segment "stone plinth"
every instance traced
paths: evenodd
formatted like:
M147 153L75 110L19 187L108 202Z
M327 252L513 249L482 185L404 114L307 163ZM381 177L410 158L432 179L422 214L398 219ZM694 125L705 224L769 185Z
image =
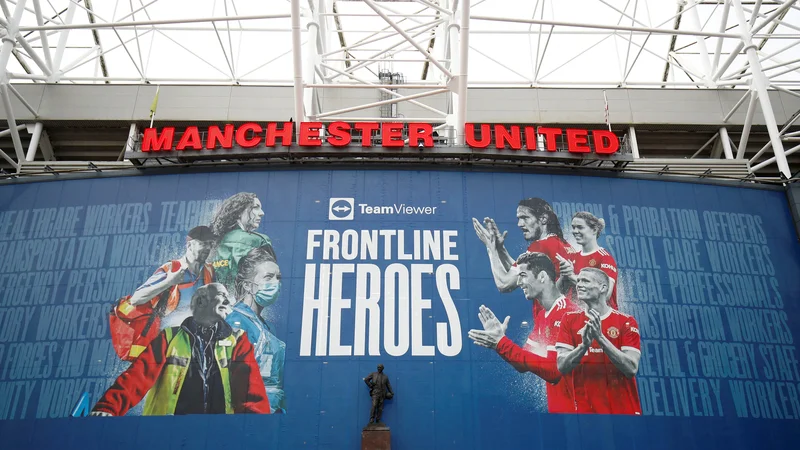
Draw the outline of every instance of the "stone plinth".
M391 433L389 427L382 423L371 423L364 428L362 432L362 439L361 450L391 450Z

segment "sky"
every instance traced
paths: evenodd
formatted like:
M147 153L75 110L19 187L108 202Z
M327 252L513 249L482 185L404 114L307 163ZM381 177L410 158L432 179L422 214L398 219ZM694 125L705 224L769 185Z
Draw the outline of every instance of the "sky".
M638 86L658 86L664 74L671 36L538 25L480 20L480 16L663 28L671 28L680 2L673 0L473 0L468 75L471 86L535 85ZM209 23L175 24L97 31L111 82L136 83L268 84L292 84L291 19L285 18ZM92 0L96 23L259 15L290 15L291 4L286 0ZM351 57L381 60L353 72L354 76L376 83L378 70L383 69L402 74L406 82L441 82L446 77L431 64L423 81L423 55L416 49L402 43L402 37L382 33L377 35L390 37L352 49ZM94 37L90 30L49 31L47 40L51 55L66 34L66 46L60 67L65 72L60 82L90 83L101 74ZM326 1L329 7L335 4L346 45L354 45L388 26L364 1ZM675 43L675 57L692 75L673 65L667 76L670 82L685 83L707 75L696 37L679 35ZM380 2L383 11L405 29L424 26L434 20L447 18L419 2ZM763 57L800 41L800 9L791 9L784 21L799 25L793 29L781 24L775 31L776 36L794 34L794 39L772 38L763 45ZM702 30L720 32L723 7L720 2L706 1L696 7L698 22ZM310 67L307 24L311 16L310 1L304 0L301 39L304 43L303 64ZM446 19L442 21L432 47L434 54L446 65ZM800 60L800 46L795 46L762 63L766 68L789 61ZM44 16L51 17L68 7L71 0L39 0ZM40 31L23 31L23 35L44 60ZM25 82L23 66L12 56L8 68L15 82ZM37 26L33 0L28 0L21 26ZM74 5L74 24L90 23L83 0ZM345 69L344 53L331 53L324 62L337 71ZM800 83L800 63L794 64L798 69L777 77L789 86ZM329 54L341 46L339 34L329 31L324 48ZM741 72L745 59L739 55L727 72L734 76ZM721 61L738 42L732 38L723 40ZM427 30L419 35L420 46L428 47L435 33ZM736 15L730 13L726 23L729 33L738 33ZM713 57L719 38L702 40ZM777 7L776 2L764 1L760 11L764 15ZM328 30L336 29L334 18L330 15L321 18ZM22 55L23 60L35 74L43 74L33 61ZM680 29L691 29L692 18L685 13ZM399 43L392 51L377 56L382 50ZM784 71L777 66L767 74ZM334 81L353 81L337 76ZM326 68L327 77L336 73ZM8 1L13 10L16 2Z

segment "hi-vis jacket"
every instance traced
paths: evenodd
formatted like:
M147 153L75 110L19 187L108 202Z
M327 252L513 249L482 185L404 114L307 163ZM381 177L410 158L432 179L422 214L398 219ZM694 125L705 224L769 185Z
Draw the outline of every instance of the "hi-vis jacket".
M214 281L214 271L211 264L205 264L201 273L196 280L171 286L161 294L142 304L134 306L130 302L130 295L119 300L112 313L128 326L119 329L112 325L112 337L115 341L115 347L120 347L117 353L130 347L126 355L120 355L124 360L132 361L141 354L160 329L161 319L174 311L178 306L181 300L181 290L189 287L206 285ZM172 261L159 267L148 282L155 280L161 281L166 274L172 270L179 261Z
M92 410L110 413L115 416L124 415L147 395L143 415L172 415L176 413L176 407L180 411L202 412L203 399L196 396L180 396L188 371L193 370L192 359L199 357L197 346L193 343L197 338L191 331L192 327L186 324L193 320L190 316L181 327L173 327L163 330L125 372L121 374ZM224 393L224 414L253 413L268 414L270 410L269 402L252 346L244 332L233 332L227 324L220 322L223 331L215 337L213 353ZM179 402L201 402L198 408L177 407Z

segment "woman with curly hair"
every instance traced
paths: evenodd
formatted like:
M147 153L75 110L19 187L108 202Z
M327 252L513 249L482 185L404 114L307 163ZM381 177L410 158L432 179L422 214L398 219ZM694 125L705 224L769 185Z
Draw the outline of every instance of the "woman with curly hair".
M239 260L247 254L251 249L266 245L271 245L271 241L268 236L255 231L259 226L264 215L261 203L254 193L241 192L234 195L223 201L212 219L211 224L212 231L221 238L216 251L216 256L213 264L217 281L224 284L231 291L237 271Z
M285 343L275 336L272 328L264 316L264 310L276 302L280 294L281 282L281 274L271 246L266 245L252 249L239 261L238 272L235 278L233 293L237 301L231 313L226 317L226 321L232 328L245 331L254 348L254 355L262 377L270 403L271 413L285 413L285 406L283 384L283 376L285 356Z
M566 286L574 286L577 282L577 275L583 268L597 268L608 275L610 282L609 291L610 295L607 302L614 310L618 310L616 282L618 277L617 264L610 252L599 245L597 240L605 226L604 219L595 217L591 212L582 211L574 214L571 224L573 237L581 248L580 252L570 254L566 259L559 258L561 274ZM572 299L578 299L573 294Z

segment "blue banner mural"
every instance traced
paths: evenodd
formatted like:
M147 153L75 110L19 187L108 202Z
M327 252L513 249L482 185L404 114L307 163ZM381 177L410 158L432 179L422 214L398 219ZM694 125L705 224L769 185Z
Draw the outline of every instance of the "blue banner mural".
M312 170L174 175L47 182L0 186L0 429L4 448L88 447L163 448L181 445L225 447L233 432L241 445L275 448L353 448L365 424L379 417L391 427L395 448L613 448L628 444L643 448L784 446L800 435L800 372L795 342L799 332L800 252L784 192L682 183L535 174L417 171L326 171ZM393 393L376 405L369 395ZM374 371L382 363L390 384Z

